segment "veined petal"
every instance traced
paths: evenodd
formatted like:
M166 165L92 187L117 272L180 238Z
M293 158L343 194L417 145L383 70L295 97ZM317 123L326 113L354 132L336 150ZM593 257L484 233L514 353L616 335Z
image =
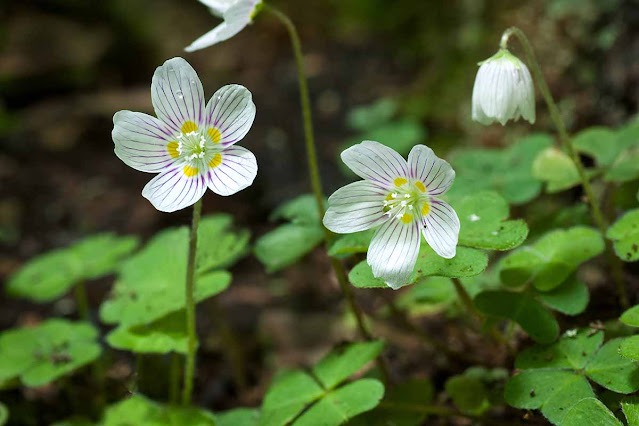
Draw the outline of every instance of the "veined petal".
M205 177L201 171L182 164L165 171L154 178L143 188L142 195L150 201L156 209L165 212L173 212L182 209L191 205L198 201L204 194L206 190L206 184Z
M191 52L205 48L226 40L230 39L244 29L247 25L251 23L251 17L256 6L261 0L238 0L227 8L223 14L224 22L194 41L193 43L185 48L186 52Z
M363 178L387 187L393 187L396 178L408 178L408 167L405 159L394 150L378 142L372 141L364 141L349 148L342 152L341 157L345 164L354 172L359 176Z
M204 93L201 82L195 71L187 61L182 58L177 57L167 61L155 71L151 86L152 102L158 118L171 127L176 134L197 128L204 122Z
M217 194L224 196L228 196L236 193L252 184L257 174L258 167L255 156L248 150L239 146L233 146L221 152L215 163L211 164L206 177L208 187Z
M175 160L170 154L167 147L172 137L172 131L162 122L156 118L143 113L128 111L119 111L113 116L114 127L111 135L115 145L115 153L124 163L137 170L145 172L160 172L173 164Z
M209 101L206 107L206 126L210 134L215 135L214 142L226 146L232 145L243 138L249 131L253 123L256 113L256 107L252 100L252 95L250 91L241 85L234 84L225 86L218 90Z
M431 198L430 203L430 211L423 219L423 227L422 231L425 238L428 243L438 255L444 258L453 258L456 254L456 249L460 228L460 221L455 211L450 205L443 201L436 198Z
M419 224L416 220L406 223L399 220L389 220L376 231L370 245L367 256L367 263L371 266L374 276L384 280L386 284L392 288L397 289L409 283L417 258L420 245L420 237Z
M421 182L424 186L428 195L435 196L443 194L449 190L453 183L455 178L455 172L448 162L436 156L430 148L424 145L416 145L411 151L408 158L408 165L411 177Z
M357 232L369 229L379 225L390 219L384 214L384 200L389 192L377 185L368 181L358 181L345 186L339 189L328 198L328 208L323 219L324 226L333 232L338 233L348 233Z

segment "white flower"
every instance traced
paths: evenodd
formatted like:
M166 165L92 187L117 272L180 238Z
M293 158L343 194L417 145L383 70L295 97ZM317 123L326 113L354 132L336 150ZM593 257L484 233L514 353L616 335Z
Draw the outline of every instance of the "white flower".
M262 5L262 0L199 0L204 4L209 7L212 13L218 17L222 17L224 21L216 27L196 40L184 49L189 52L202 49L232 38L250 24Z
M257 173L256 157L247 149L234 145L246 135L252 126L256 111L250 91L239 85L227 85L218 90L206 105L202 85L194 69L183 58L172 58L155 70L151 86L152 103L158 118L140 112L120 111L114 115L112 137L115 144L115 154L128 165L139 171L159 174L144 187L142 194L160 211L171 212L185 208L197 202L204 194L207 187L217 194L225 196L231 195L251 185Z
M521 117L533 124L535 120L535 97L533 81L529 71L524 63L505 49L501 49L498 53L485 61L481 62L474 84L472 99L472 119L482 124L487 125L497 121L503 125L510 119L516 121Z
M419 144L411 150L407 161L395 151L377 142L365 141L342 152L341 156L346 165L364 180L352 183L336 191L328 200L329 206L323 220L325 226L335 233L352 233L377 227L367 254L367 262L371 266L374 276L383 279L389 287L396 289L408 283L417 259L422 234L436 253L445 258L455 257L460 224L457 214L450 205L438 198L451 187L456 174L447 162L437 157L430 148Z

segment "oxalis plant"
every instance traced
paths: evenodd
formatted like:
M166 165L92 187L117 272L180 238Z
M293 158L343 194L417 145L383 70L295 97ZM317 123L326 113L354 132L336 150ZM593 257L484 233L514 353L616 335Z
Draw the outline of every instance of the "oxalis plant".
M192 208L191 226L165 229L144 242L134 236L98 234L30 260L8 280L7 294L40 303L52 303L74 290L77 319L55 318L0 333L0 389L33 388L60 382L85 409L55 425L217 425L226 426L341 425L386 425L461 424L639 425L639 349L636 263L639 259L639 118L615 128L593 127L570 136L524 32L512 27L503 33L497 54L480 63L472 95L472 119L484 125L536 119L535 92L542 96L557 134L532 133L501 149L457 149L445 160L415 138L423 137L418 124L392 120L397 111L392 101L384 100L355 112L348 120L363 137L345 147L339 158L354 181L336 190L326 199L318 166L310 102L300 40L293 22L281 11L259 0L200 0L223 22L185 48L187 52L208 48L235 36L260 16L270 16L284 25L289 34L298 72L301 113L311 191L280 205L270 218L281 223L251 243L250 231L237 226L232 215L202 211L202 197L229 197L250 186L258 176L258 161L248 148L254 143L250 132L257 110L250 90L240 85L224 85L207 101L197 73L183 57L170 59L156 69L150 85L155 116L124 110L114 113L112 137L117 157L135 170L155 174L141 192L162 213ZM199 405L197 305L207 300L208 317L217 324L237 389L249 387L243 359L241 337L235 335L215 297L232 286L231 267L252 252L270 275L297 263L319 245L327 257L345 304L344 326L356 332L353 341L341 342L310 365L275 371L259 405L214 412ZM410 335L437 355L423 364L453 366L435 379L401 372L394 364L401 349L395 335ZM502 360L484 359L463 343L446 340L427 327L433 312L464 329L459 338L498 348ZM104 382L116 352L131 353L136 372L121 400L115 400ZM597 284L616 296L615 310L598 319L588 314L589 292L587 272L600 276ZM97 311L87 300L85 285L105 276L113 277L112 289ZM543 194L562 194L573 203L545 213L544 220L528 221ZM0 402L0 425L21 423L8 406ZM85 371L92 393L73 394L77 377ZM524 52L523 62L509 49L516 41ZM364 295L376 301L364 309L359 302ZM142 379L153 373L152 390Z

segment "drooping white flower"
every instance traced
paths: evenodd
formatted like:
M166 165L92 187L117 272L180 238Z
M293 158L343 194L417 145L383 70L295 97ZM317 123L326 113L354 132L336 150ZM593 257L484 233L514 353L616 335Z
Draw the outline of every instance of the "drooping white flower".
M342 152L341 157L347 166L365 180L352 183L337 190L328 200L329 206L323 220L324 226L336 233L351 233L378 227L371 242L367 256L367 262L371 266L374 276L383 279L390 288L396 289L408 283L417 259L422 235L437 254L445 258L455 257L460 224L457 214L450 205L438 198L452 186L456 174L448 162L437 157L430 148L419 144L411 150L407 161L395 151L377 142L365 141Z
M250 24L262 5L262 0L199 0L204 4L209 7L212 13L218 17L222 17L224 21L213 29L194 41L193 43L184 49L188 52L199 50L229 39L237 34Z
M530 72L524 63L506 49L501 49L498 53L485 61L481 62L474 84L472 99L472 119L482 124L487 125L497 122L505 125L508 120L516 121L521 117L533 124L535 120L535 97L534 86Z
M159 174L144 187L142 194L160 211L171 212L185 208L197 202L204 194L207 187L217 194L224 196L231 195L251 185L257 173L256 157L247 149L234 145L248 133L255 117L256 109L249 90L239 85L227 85L218 90L206 105L202 85L194 69L183 58L172 58L155 70L151 86L152 103L158 118L143 113L119 110L114 116L114 128L112 132L116 155L128 165L139 171Z

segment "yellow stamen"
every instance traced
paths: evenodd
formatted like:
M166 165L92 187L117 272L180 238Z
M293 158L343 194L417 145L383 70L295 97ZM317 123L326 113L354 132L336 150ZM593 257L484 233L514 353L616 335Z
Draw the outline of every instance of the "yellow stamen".
M222 157L220 153L216 153L209 163L208 162L209 167L214 168L219 166L222 162Z
M192 132L197 131L198 128L196 124L190 121L188 121L184 123L181 130L182 130L182 133L186 134Z
M406 213L401 217L401 221L405 224L410 224L413 219L413 215Z
M184 174L188 177L192 177L198 174L199 171L198 168L195 168L187 165L187 166L184 167Z
M179 145L178 142L173 141L167 144L167 150L171 157L176 158L180 155L177 149Z
M416 181L414 184L422 193L426 191L426 189L424 185L421 181Z
M428 203L429 202L424 202L424 203L421 210L422 215L425 216L430 212L430 207Z
M394 184L398 187L399 187L407 183L407 179L403 178L397 178L394 180Z
M219 143L221 139L221 135L220 131L216 128L209 128L207 131L207 133L211 139L214 144L215 144Z

